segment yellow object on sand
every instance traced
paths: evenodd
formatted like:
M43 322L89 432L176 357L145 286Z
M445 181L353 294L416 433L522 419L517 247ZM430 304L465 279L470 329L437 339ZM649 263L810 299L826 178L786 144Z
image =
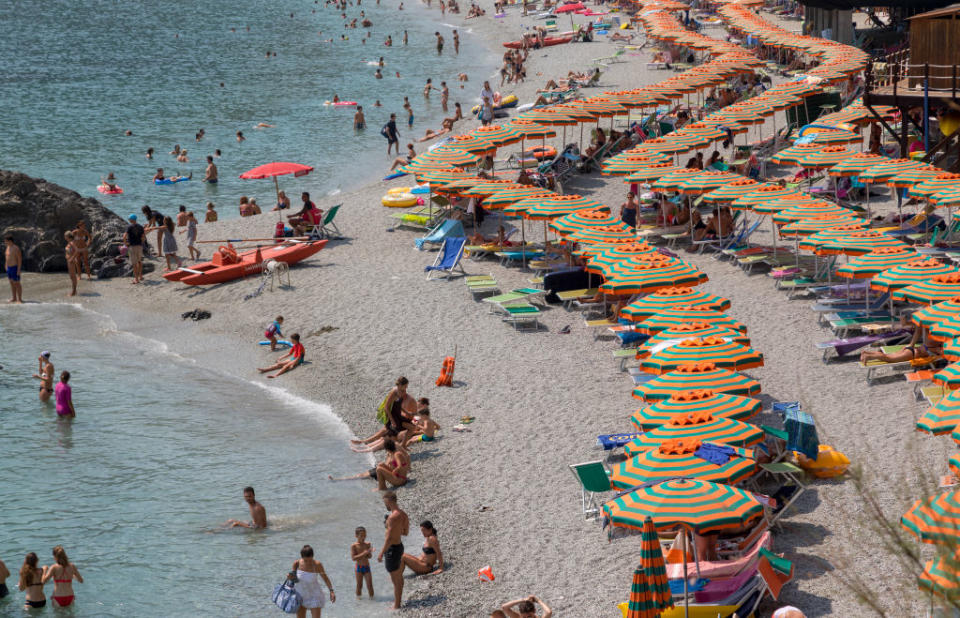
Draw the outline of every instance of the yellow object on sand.
M387 207L404 208L416 205L417 201L417 196L408 192L404 193L397 193L387 192L389 193L382 198L382 204Z
M689 609L689 616L692 618L728 618L734 614L737 610L737 606L731 605L711 605L691 605ZM685 615L682 603L668 610L661 614L661 618L681 618ZM622 611L623 618L626 618L628 611L628 602L622 602L616 606Z
M830 446L821 444L819 447L819 452L816 460L811 460L798 452L797 457L799 466L808 472L819 478L831 478L844 474L849 467L851 462L844 454L834 449Z
M622 23L620 27L621 30L631 29L632 28L630 23L628 22L624 22L626 23Z

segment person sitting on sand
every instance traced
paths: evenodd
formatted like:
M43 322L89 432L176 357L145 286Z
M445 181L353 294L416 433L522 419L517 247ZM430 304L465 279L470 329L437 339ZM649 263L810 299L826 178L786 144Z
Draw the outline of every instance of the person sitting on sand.
M269 378L275 378L295 368L303 362L305 354L305 348L300 342L300 334L294 333L289 337L293 345L289 351L281 357L275 364L265 368L258 368L259 373L266 373L272 371L277 370L276 374L266 376Z
M729 207L714 208L711 215L702 227L695 228L692 238L696 241L707 239L717 239L731 235L733 221L732 216L729 212Z
M335 478L328 474L328 479L332 481L343 481L370 478L378 481L378 489L382 491L387 489L387 482L396 487L404 486L408 481L408 476L410 469L410 458L406 450L389 437L383 440L383 449L388 453L385 461L367 471L352 476Z
M396 381L395 385L384 399L378 408L382 416L384 428L362 440L352 439L351 443L355 445L364 444L369 444L384 437L398 437L407 425L412 427L412 420L417 410L416 402L407 392L409 381L401 375Z
M440 425L430 418L429 400L423 397L418 400L416 415L411 418L407 414L403 415L409 419L409 423L402 423L405 430L401 433L405 435L401 441L402 448L407 448L409 443L419 436L420 442L431 442L435 439L436 431L440 429ZM355 452L375 452L383 449L384 441L390 438L388 428L386 427L375 435L383 436L371 442L363 444L359 441L352 440L351 449Z
M408 568L418 575L430 575L443 573L443 557L437 536L437 531L431 521L425 520L420 525L420 529L425 541L421 548L422 552L418 557L405 553L401 557L402 568Z
M537 609L538 607L543 611L542 618L551 618L553 614L552 610L539 597L532 595L526 598L508 602L501 606L501 610L506 618L537 618Z
M243 497L249 508L251 519L250 523L232 519L227 521L225 526L230 527L240 527L254 529L266 529L268 525L265 508L256 499L253 487L248 486L243 489Z
M590 159L596 153L603 148L607 141L606 135L601 127L593 130L593 138L590 146L588 146L581 157L581 160L586 161Z
M407 148L408 152L405 156L396 158L391 166L390 171L392 171L398 167L409 163L416 157L416 153L414 147L412 143L408 143Z

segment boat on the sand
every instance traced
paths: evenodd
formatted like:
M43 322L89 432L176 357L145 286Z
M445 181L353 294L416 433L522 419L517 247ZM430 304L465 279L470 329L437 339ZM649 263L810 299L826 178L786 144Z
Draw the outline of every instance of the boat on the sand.
M325 239L316 241L287 243L261 247L238 254L229 243L219 247L212 257L211 261L198 264L188 267L182 267L163 275L168 281L177 281L190 285L205 285L221 283L260 273L269 261L284 262L288 264L294 264L319 252L329 242Z
M544 37L541 47L547 47L562 44L570 43L573 39L574 33L568 32L557 35ZM536 43L536 33L527 33L525 36L527 48L533 48ZM515 49L519 49L523 47L524 41L510 41L503 43L504 47Z

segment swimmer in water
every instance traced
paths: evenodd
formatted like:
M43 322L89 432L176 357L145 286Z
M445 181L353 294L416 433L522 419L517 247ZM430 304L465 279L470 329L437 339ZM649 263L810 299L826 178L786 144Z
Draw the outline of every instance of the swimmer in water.
M403 45L407 45L408 43L408 34L406 30L404 30L403 34L402 43Z
M276 126L264 122L260 122L253 128L258 129L269 128L273 128Z
M375 72L375 78L378 79L382 79L383 77L381 70L378 67Z
M437 90L432 84L432 78L427 78L425 86L423 90L423 97L429 99L431 89L432 90Z
M447 86L445 81L442 81L440 90L441 94L441 106L443 111L446 112L448 111L449 90Z
M363 107L358 104L354 117L354 130L361 130L365 128L365 120L363 112Z
M175 144L174 148L173 149L169 154L175 156L179 156L181 149L179 144Z
M392 41L392 37L389 35L388 35L384 43L385 46L390 47L391 47L393 43Z
M382 105L379 100L376 100L374 104L374 107L382 107Z
M151 160L153 159L154 149L153 147L149 147L146 152L145 156L147 160Z
M243 135L242 131L237 131L236 134L236 139L238 143L245 141L245 137Z
M332 100L332 103L336 104L336 103L340 102L340 98L339 98L338 94L335 93Z
M251 518L251 522L244 522L232 519L227 521L225 526L230 527L240 527L252 529L266 529L268 525L265 508L263 505L256 500L253 487L249 486L243 489L243 497L249 508Z
M188 163L189 161L187 154L188 151L184 148L177 157L177 161L183 163Z
M385 65L384 57L381 56L379 59L378 64L379 67L383 68Z
M398 70L395 74L396 78L400 79L398 78L402 77L400 76L400 72Z

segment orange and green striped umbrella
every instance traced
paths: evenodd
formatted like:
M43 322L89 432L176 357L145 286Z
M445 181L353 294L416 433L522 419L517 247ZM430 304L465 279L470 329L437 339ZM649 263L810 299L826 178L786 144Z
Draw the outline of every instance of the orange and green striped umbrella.
M925 307L913 313L911 317L913 322L928 329L931 337L936 340L944 341L960 336L960 296Z
M502 190L508 190L521 187L524 185L518 185L512 181L504 179L503 180L495 179L487 179L480 183L476 183L472 186L459 191L460 195L471 197L487 197ZM452 189L448 184L447 190Z
M527 139L532 139L536 138L540 139L556 137L556 133L552 128L533 121L521 119L515 119L502 126L512 131L518 136Z
M960 339L955 339L948 340L943 346L942 351L944 358L953 362L960 361Z
M675 171L662 177L651 185L655 190L669 190L678 191L681 183L687 179L700 174L702 170L686 168Z
M960 295L960 273L953 273L936 275L926 281L916 283L894 291L891 296L895 300L903 300L920 303L928 304L951 299Z
M637 347L637 358L645 357L676 344L683 340L691 338L700 338L714 336L734 341L746 345L750 345L750 338L741 331L724 326L719 326L705 322L688 321L657 332L650 337L647 341Z
M605 97L593 97L574 103L584 110L597 117L610 117L627 114L629 110L622 105Z
M680 527L702 534L742 528L763 517L763 506L752 493L728 485L693 479L672 479L636 489L605 504L601 507L613 526L637 529L642 529L645 518L650 517L658 531L673 530Z
M858 142L862 140L862 136L855 132L841 129L835 130L829 130L817 129L815 133L808 133L807 135L814 135L809 143L821 145L832 144L838 144Z
M752 424L736 420L718 417L706 412L678 414L662 425L645 432L625 446L626 455L632 456L656 447L665 440L682 439L697 439L705 441L721 443L744 448L752 446L762 441L764 435L762 430Z
M952 206L960 202L960 183L958 185L950 189L944 190L928 196L927 199L932 203L939 207L944 206Z
M443 187L451 183L463 180L481 181L484 180L459 168L448 168L450 167L420 171L415 173L416 177L422 182L430 183L431 187Z
M872 279L870 288L882 291L890 291L926 281L937 275L960 272L957 268L942 263L934 259L921 259L891 268L881 273Z
M707 281L707 274L684 262L663 266L655 261L639 265L627 271L616 272L601 285L599 289L602 294L613 295L640 294L654 292L659 289L681 285L689 286L702 284Z
M666 155L641 155L636 154L628 156L620 157L619 155L603 162L601 172L604 175L626 175L643 169L653 164L664 162Z
M867 169L876 165L891 160L883 156L871 153L857 153L831 167L828 173L830 176L843 177L857 176Z
M799 160L812 153L817 152L825 148L823 144L804 143L793 145L774 154L770 159L774 164L798 164Z
M707 412L716 417L745 421L754 417L761 412L762 403L756 399L734 395L718 393L708 390L688 390L673 394L670 398L639 409L631 416L631 422L642 431L648 431L667 423L678 414L693 412Z
M619 316L634 321L641 321L668 309L684 306L706 309L727 310L731 305L730 300L688 287L671 287L659 290L652 294L637 300L621 309Z
M736 180L745 178L743 175L716 170L709 170L685 179L678 186L680 192L686 194L699 194L708 192L724 186Z
M529 186L516 187L518 188L501 189L492 194L484 200L483 207L487 209L497 209L506 207L526 199L535 198L547 198L558 194L539 187Z
M856 153L845 146L828 146L818 151L812 152L800 158L797 162L801 167L810 169L827 168L835 165Z
M587 228L576 231L567 236L567 239L575 242L587 244L600 243L604 243L614 240L636 240L636 230L619 220L617 223L606 226Z
M558 125L571 126L579 124L578 120L562 113L549 108L533 109L519 114L519 118L535 122L546 125Z
M953 391L941 399L924 413L916 423L916 429L936 435L942 435L952 432L960 422L960 391Z
M863 225L857 224L850 224L826 229L807 236L800 240L798 244L799 249L807 251L815 251L823 245L831 240L845 236L855 232L863 231L865 229Z
M586 272L602 274L604 271L609 272L618 264L626 260L630 260L638 256L658 253L656 249L646 243L635 242L626 245L611 247L606 247L592 254L588 259L585 268Z
M658 534L652 519L648 516L644 521L641 533L641 550L640 563L635 571L625 618L658 618L664 610L672 608L674 604Z
M604 97L624 107L631 108L644 108L659 105L660 101L655 96L641 92L626 90L625 91L607 92L602 93Z
M565 235L581 229L613 225L620 222L619 218L609 212L609 208L600 208L594 210L578 211L558 218L550 222L549 227L561 234Z
M495 154L497 147L495 144L486 138L473 134L465 134L463 135L456 135L451 137L443 146L454 148L478 155Z
M763 110L754 111L746 109L739 110L724 108L723 115L727 120L743 125L747 125L760 124L764 122L763 115L759 112Z
M671 133L660 141L650 140L638 148L651 152L656 152L674 154L681 153L708 145L712 140L701 136L692 135L673 137Z
M919 577L918 584L920 588L942 597L955 601L960 594L960 550L952 555L941 555L926 563L924 571Z
M657 180L664 177L681 171L685 169L665 162L651 164L637 169L626 176L625 182L630 183L642 183Z
M749 192L735 199L732 203L732 207L754 207L755 211L757 205L762 203L769 202L775 205L779 199L789 196L800 194L794 190L780 187L776 185L768 185Z
M784 224L794 221L827 215L848 216L853 216L850 210L836 204L822 200L812 200L794 205L787 206L772 216L775 223Z
M676 393L692 389L697 390L705 389L718 393L747 396L760 394L761 386L759 382L741 374L718 368L713 363L702 362L682 365L675 370L661 375L638 386L633 392L633 397L650 402L666 399Z
M960 388L960 363L954 362L935 373L932 377L932 381L948 389L953 390ZM958 418L954 426L960 424L960 418ZM917 422L919 427L920 421Z
M842 215L823 215L794 221L783 226L780 230L781 236L806 236L827 229L839 226L857 224L863 220L850 216Z
M489 183L491 179L474 176L468 176L457 179L453 179L448 182L443 183L441 187L438 182L433 188L436 192L454 194L459 194L460 192L478 185Z
M877 249L851 260L846 264L836 269L836 273L839 277L850 278L870 278L888 269L899 265L903 265L918 259L918 255L915 250L909 247L893 247Z
M740 177L729 182L724 185L709 192L703 195L703 201L713 203L732 202L736 198L765 186L773 186L766 183L761 182L745 177ZM741 206L736 208L745 208Z
M475 135L484 139L499 147L519 142L522 138L510 129L501 125L488 125L478 127L469 132L470 134Z
M873 183L884 182L906 171L924 166L926 164L909 159L894 159L871 167L859 174L859 181L866 183Z
M651 252L637 252L630 256L626 256L608 260L594 260L591 265L591 270L600 273L606 278L611 278L618 275L628 275L640 269L644 269L651 266L658 268L664 268L678 265L683 266L690 266L686 262L679 258L668 256L657 251Z
M828 241L817 250L820 255L836 255L841 254L851 256L858 256L867 254L878 249L908 249L909 245L897 239L880 232L867 230L852 233Z
M596 118L594 115L576 105L570 104L558 104L550 107L549 109L575 119L582 123L591 122L595 122Z
M628 158L642 157L648 160L647 164L673 161L670 156L662 153L656 153L644 150L638 150L636 147L623 151L607 159L604 163L618 162Z
M956 187L960 182L960 174L948 173L942 173L935 177L913 186L908 192L908 195L912 197L925 197Z
M728 342L721 338L709 337L684 340L677 345L661 351L641 361L640 369L645 372L659 375L677 369L681 364L696 362L712 362L718 367L738 371L763 366L763 355L752 348L733 342Z
M526 209L525 218L539 220L556 218L582 210L594 210L605 206L601 203L595 200L574 194L557 195L546 198L529 198L524 201L532 201L537 202Z
M718 128L716 124L701 122L694 122L683 126L682 128L676 132L683 134L692 134L703 135L715 139L725 137L726 133L722 130Z
M476 164L480 158L476 155L458 149L445 146L441 146L434 149L418 155L408 164L398 170L408 172L426 171L430 169L437 169Z
M891 178L886 181L886 185L896 188L907 188L935 178L944 173L943 169L930 165L926 165L921 167L906 171Z
M925 543L950 543L955 544L960 542L960 491L950 491L920 500L915 501L911 508L901 519L901 525Z
M956 476L960 477L960 453L949 456L951 457L948 460L948 466L952 473Z
M638 332L651 335L670 329L689 322L694 322L732 329L743 333L747 333L747 326L721 312L705 306L674 306L672 307L662 308L654 314L642 318L642 323L637 326Z
M717 465L694 454L702 445L701 440L693 440L668 440L615 466L611 472L610 481L616 488L627 489L649 482L681 477L694 478L724 484L733 485L752 476L757 470L757 462L746 450L740 449L723 464Z

